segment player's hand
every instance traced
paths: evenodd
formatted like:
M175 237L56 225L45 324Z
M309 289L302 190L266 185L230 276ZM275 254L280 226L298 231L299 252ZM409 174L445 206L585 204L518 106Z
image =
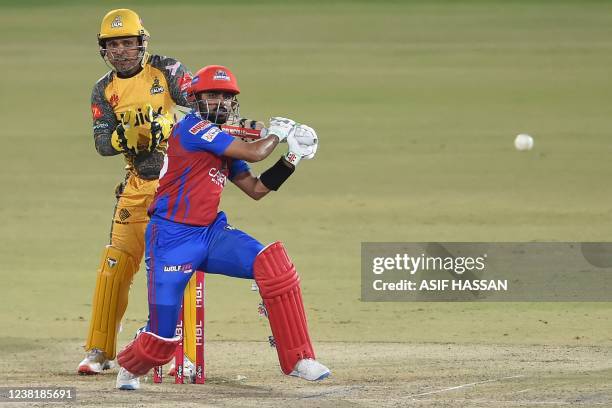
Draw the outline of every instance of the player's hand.
M131 155L137 155L138 151L137 142L138 142L139 134L136 128L130 123L135 115L134 111L131 110L124 113L119 123L111 136L111 143L113 147L117 152L124 153Z
M308 160L314 158L316 154L318 147L318 143L310 145L301 144L296 137L295 133L288 136L287 139L288 146L289 148L287 153L284 157L286 161L290 163L296 167L300 160L304 159Z
M153 152L160 144L168 139L170 135L174 122L169 114L165 115L159 114L153 111L152 107L148 106L150 118L152 119L150 127L151 129L151 138L149 142L148 149L149 152Z
M261 130L261 137L263 138L269 135L275 135L279 138L279 142L282 142L287 139L287 137L295 131L296 126L296 122L290 119L285 118L281 117L271 117L268 127Z
M314 129L308 126L303 124L299 124L296 128L295 133L295 138L301 145L308 146L318 145L318 137Z

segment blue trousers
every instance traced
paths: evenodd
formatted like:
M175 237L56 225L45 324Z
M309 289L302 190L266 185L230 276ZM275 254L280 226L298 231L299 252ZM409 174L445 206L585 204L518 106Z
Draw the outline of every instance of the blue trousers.
M146 330L166 338L173 337L186 285L195 271L200 270L210 273L248 279L253 279L253 265L256 257L265 246L247 234L230 226L224 213L220 212L212 224L205 227L192 226L171 221L153 215L148 225L145 236L146 244L145 259L147 271L148 287L149 319Z

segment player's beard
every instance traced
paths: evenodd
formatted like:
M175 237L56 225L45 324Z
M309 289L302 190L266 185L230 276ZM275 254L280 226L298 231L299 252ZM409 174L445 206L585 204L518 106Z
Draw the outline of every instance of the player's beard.
M218 125L221 125L226 123L228 119L229 115L229 111L224 107L222 106L217 108L215 112L213 112L214 121L213 122Z
M218 125L222 125L226 123L229 117L230 112L224 105L220 103L214 106L210 107L207 100L202 100L198 103L204 108L200 110L200 114L202 118Z
M115 56L111 54L108 58L108 62L119 74L124 75L130 75L138 71L144 54L143 50L139 50L138 54L136 56L132 57L117 55Z

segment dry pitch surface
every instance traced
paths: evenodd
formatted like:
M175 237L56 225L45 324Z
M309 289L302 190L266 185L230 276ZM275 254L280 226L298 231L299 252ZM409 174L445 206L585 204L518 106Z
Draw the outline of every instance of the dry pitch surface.
M333 369L330 379L317 383L311 383L279 374L275 352L262 342L208 342L207 347L208 382L204 385L176 385L170 377L162 384L152 384L148 377L139 391L130 392L114 390L115 372L95 377L80 377L74 374L74 362L82 356L79 343L31 341L16 338L2 347L1 357L2 383L10 386L37 385L77 386L77 406L154 406L165 407L188 406L269 407L279 406L306 407L393 407L404 406L427 407L461 407L612 406L612 347L587 347L484 345L328 342L319 344L319 357ZM36 368L23 362L38 362ZM6 404L22 408L24 404Z

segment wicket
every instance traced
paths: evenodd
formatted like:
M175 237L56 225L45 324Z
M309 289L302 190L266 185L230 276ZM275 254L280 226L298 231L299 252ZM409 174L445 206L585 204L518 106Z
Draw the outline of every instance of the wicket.
M195 337L193 340L195 343L196 355L195 368L196 372L195 381L196 384L204 384L206 379L205 372L204 349L204 321L205 317L204 298L205 274L203 271L196 271L195 321ZM184 337L185 329L184 324L185 302L183 301L176 326L175 335L182 339L176 349L174 361L175 365L175 383L180 384L184 384L184 374L183 370L184 358ZM162 367L158 366L153 369L153 379L154 383L161 383L163 375ZM189 296L187 287L184 296Z

